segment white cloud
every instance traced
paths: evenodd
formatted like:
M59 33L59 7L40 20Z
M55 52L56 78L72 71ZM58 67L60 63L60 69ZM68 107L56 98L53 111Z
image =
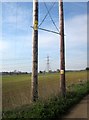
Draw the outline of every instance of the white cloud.
M3 40L0 41L0 46L2 46L1 49L5 50L3 49L7 49L9 50L13 49L11 50L21 48L24 44L24 47L31 47L32 42L31 39L30 35L28 36L18 36L10 38L5 38L4 36ZM19 49L19 50L20 50L21 49Z
M51 34L53 33L49 33L45 32L47 33L39 33L39 47L42 48L46 48L44 49L52 47L53 48L59 44L59 35Z
M80 15L82 16L77 16L73 18L66 21L65 22L65 36L66 34L65 39L66 46L69 52L70 50L71 48L71 52L73 50L77 51L75 50L82 50L80 49L86 47L87 43L87 16L85 15ZM52 47L59 44L59 38L61 38L57 35L50 33L44 32L40 32L40 29L39 32L39 47L48 47L52 46Z
M74 18L68 21L66 21L66 26L65 24L66 29L65 27L66 31L66 49L68 49L68 52L73 52L73 51L77 54L75 55L82 53L84 55L85 50L87 53L87 15L80 15L82 16L77 16Z
M72 68L79 69L80 67L84 67L86 64L86 56L87 38L87 16L85 15L79 15L65 21L65 33L66 53L66 67L70 69ZM15 45L13 43L11 39L6 42L4 41L0 43L0 51L3 50L9 49L10 50L14 49L14 48L16 44L17 53L19 51L23 52L24 55L24 49L25 47L28 51L28 47L30 52L32 49L32 34L28 35L30 36L26 35L20 36L18 38L14 38L17 40L15 41L14 39ZM42 50L49 50L51 52L52 49L59 49L60 42L59 39L60 37L57 35L50 33L44 32L39 30L39 48L41 49L39 52L43 53L42 52L44 51L41 51ZM27 17L28 13L27 11L22 11L21 8L19 8L17 18L17 27L21 29L24 29L24 25L28 25L28 23L26 23L26 18L28 22L28 18L23 17L23 13L26 14ZM15 17L13 13L12 15L6 17L8 18L3 22L8 22L12 24L16 23L16 15ZM57 54L59 55L58 51ZM52 30L54 29L52 28L51 28ZM48 27L50 26L49 24ZM24 20L25 18L25 22ZM30 27L29 25L28 27ZM51 47L51 51L50 49ZM57 59L56 61L58 61ZM30 19L30 16L29 17ZM55 54L54 55L55 57Z
M76 68L78 69L83 67L83 68L87 66L87 15L81 15L77 16L69 20L65 21L65 26L66 34L65 32L66 36L66 60L67 68L72 68L76 69Z
M1 40L0 41L0 52L3 52L9 48L8 42Z
M32 0L0 0L3 2L32 2ZM88 0L71 0L73 1L69 0L65 0L62 2L88 2ZM52 1L48 0L45 0L45 2L51 2L55 2L55 1L56 0L50 0ZM39 2L44 2L43 0L39 0ZM56 1L56 2L58 2L58 0Z
M66 61L66 69L82 69L86 67L87 65L87 15L80 15L76 16L71 19L66 20L65 23L65 45ZM60 47L59 49L60 42L59 38L60 38L59 36L51 33L41 32L39 30L39 47L41 52L42 50L42 49L46 51L47 50L48 52L52 50L53 48L53 51L56 47L56 51L58 49L59 52ZM55 58L55 62L59 61L58 60L58 59L56 60ZM56 55L58 54L58 53L57 51Z
M29 29L32 24L32 9L30 9L30 7L25 9L23 8L23 3L21 3L22 5L22 7L19 2L19 4L17 3L3 3L3 8L2 12L3 18L2 16L3 22L2 20L3 24L13 25L12 26L13 30L14 28L22 30L25 30L29 25ZM30 20L30 24L29 22ZM29 4L30 6L30 3Z
M80 15L76 16L71 19L66 20L65 23L65 45L66 61L66 69L82 69L86 67L87 65L87 15ZM54 50L55 48L59 50L59 45L60 43L59 38L61 38L57 35L50 33L43 32L39 32L39 47L40 49L44 48L45 50L45 51L49 49L51 51L50 47L51 48ZM55 62L59 61L55 59ZM59 52L55 53L58 54L58 53Z
M85 43L87 40L87 15L79 15L81 16L77 16L73 18L66 21L65 22L66 37L70 38L68 40L68 41L73 42L74 42L76 45L78 41L79 44L79 42L83 43L81 42Z

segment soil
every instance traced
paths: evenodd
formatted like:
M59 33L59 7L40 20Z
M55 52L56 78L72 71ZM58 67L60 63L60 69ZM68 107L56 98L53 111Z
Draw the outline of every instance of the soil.
M85 97L83 98L85 99L81 100L81 102L71 109L68 113L68 114L63 117L64 118L88 118L89 120L89 114L88 116L89 112L89 108L88 110L89 106L89 95Z

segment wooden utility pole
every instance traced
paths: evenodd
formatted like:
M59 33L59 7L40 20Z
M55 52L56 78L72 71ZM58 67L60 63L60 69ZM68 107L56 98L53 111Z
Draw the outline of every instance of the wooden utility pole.
M65 78L65 50L64 37L64 16L63 11L64 13L63 8L63 1L61 0L59 0L59 14L60 18L59 16L60 20L59 19L60 23L60 91L62 96L64 97L66 93L66 89Z
M37 100L38 98L38 0L33 0L33 43L32 58L32 73L31 88L31 98L32 102Z

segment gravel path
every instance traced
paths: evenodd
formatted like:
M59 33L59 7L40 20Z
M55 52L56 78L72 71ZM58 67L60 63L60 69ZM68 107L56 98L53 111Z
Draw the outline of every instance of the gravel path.
M89 114L88 116L89 112L89 95L87 96L82 100L81 101L81 102L71 109L67 115L63 117L66 118L89 118Z

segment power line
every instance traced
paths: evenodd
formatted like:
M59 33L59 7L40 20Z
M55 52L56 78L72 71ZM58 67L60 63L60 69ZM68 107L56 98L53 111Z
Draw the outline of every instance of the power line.
M4 58L0 59L0 61L12 61L23 60L27 60L32 61L28 59L32 59L30 58L16 58L18 59L14 58L9 58L11 59L7 58L9 59L2 59Z
M23 63L25 62L21 62L19 63L15 63L15 65L19 65L24 64L24 65L28 63L28 65L32 64L32 62L27 62ZM2 66L10 66L14 65L14 63L10 64L12 63L8 64L10 63L2 63Z
M44 4L47 10L52 22L58 32L59 32L59 30L56 25L52 17L51 16L50 12L49 11L45 2L44 3Z
M40 27L43 23L51 10L55 4L57 2L54 2L54 3L50 8L45 16L42 21L39 25L38 27Z
M28 67L31 67L29 66L23 66L19 67L15 66L13 66L8 68L6 67L2 67L2 69L17 69L24 68L22 69L27 68L32 69Z

